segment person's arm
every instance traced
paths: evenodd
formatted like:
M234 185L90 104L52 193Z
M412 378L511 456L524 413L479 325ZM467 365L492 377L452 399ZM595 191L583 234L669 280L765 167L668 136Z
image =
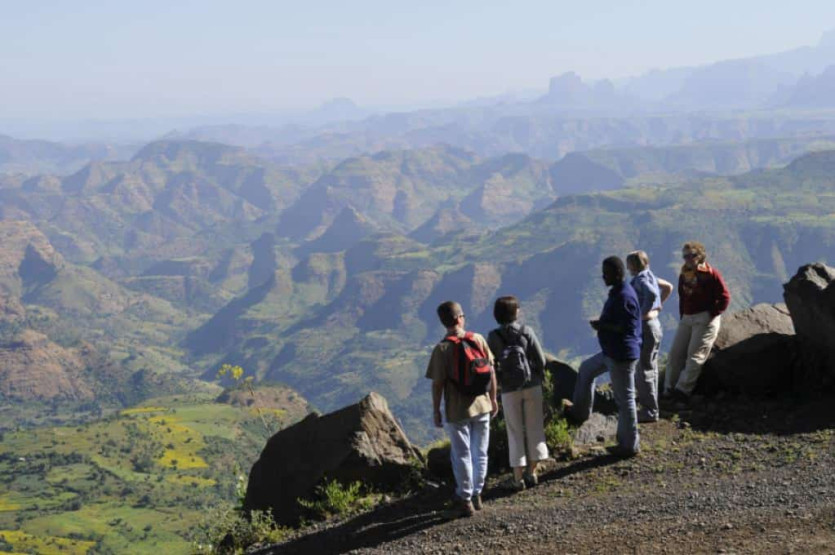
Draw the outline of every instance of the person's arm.
M497 389L498 391L495 369L491 370L491 380L489 392L489 395L491 403L491 416L496 417L498 413L499 409L497 399Z
M433 422L436 427L442 427L441 402L442 397L446 380L446 370L444 366L444 358L440 346L436 346L431 355L429 363L427 367L426 377L432 380L432 394Z
M546 363L546 358L543 350L537 336L530 327L526 327L527 335L529 342L528 348L526 354L533 367L537 369L539 373L544 375L544 370Z
M440 407L444 389L445 380L433 380L432 385L433 420L435 426L440 428L443 427L441 409Z
M720 273L714 269L713 272L715 282L714 283L715 292L714 301L714 307L710 315L713 317L720 315L728 308L730 301L730 293Z
M624 318L623 327L623 335L641 335L638 333L641 327L642 315L642 308L632 300L627 297L623 298L623 314Z
M610 298L606 303L599 319L591 322L590 323L593 329L597 331L605 331L620 334L625 334L626 330L624 324L625 319L624 302L623 296L616 298Z
M684 308L682 290L682 277L683 276L679 275L678 282L678 290L679 306L680 320L683 316L683 310Z
M660 300L662 304L666 301L673 292L674 286L669 282L661 278L657 278L656 277L660 292Z

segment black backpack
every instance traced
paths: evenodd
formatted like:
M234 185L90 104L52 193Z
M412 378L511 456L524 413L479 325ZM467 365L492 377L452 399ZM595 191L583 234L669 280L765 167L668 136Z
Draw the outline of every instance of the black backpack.
M505 328L503 333L502 327L496 330L503 341L504 346L499 356L498 363L498 369L502 376L501 380L504 387L510 389L516 389L521 387L530 382L532 377L530 364L526 353L527 341L523 341L523 336L521 332L517 333L512 332L508 333L509 329Z

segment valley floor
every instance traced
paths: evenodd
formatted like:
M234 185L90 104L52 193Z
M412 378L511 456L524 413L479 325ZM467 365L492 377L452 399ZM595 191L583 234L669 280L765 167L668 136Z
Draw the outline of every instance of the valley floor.
M502 476L491 481L485 494L485 509L472 518L445 522L440 508L450 492L435 490L407 498L346 521L326 523L282 544L263 549L258 553L494 553L498 552L563 553L835 553L835 399L830 397L804 401L764 402L733 398L705 403L697 410L665 415L659 423L641 426L643 449L639 457L624 461L594 453L550 466L538 487L513 495L502 487Z

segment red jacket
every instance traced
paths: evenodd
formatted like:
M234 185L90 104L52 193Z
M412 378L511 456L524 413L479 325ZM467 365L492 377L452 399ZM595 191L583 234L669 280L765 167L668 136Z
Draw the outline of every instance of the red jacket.
M680 273L678 285L680 315L695 314L707 311L714 317L723 313L730 304L730 294L720 272L705 262L695 273L695 280L685 278L685 272Z

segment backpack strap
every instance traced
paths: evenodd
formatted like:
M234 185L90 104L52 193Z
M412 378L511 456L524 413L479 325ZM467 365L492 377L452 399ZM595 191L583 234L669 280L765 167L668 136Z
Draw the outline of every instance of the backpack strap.
M473 332L466 332L464 336L460 340L467 343L470 347L474 349L480 354L482 358L486 358L486 353L484 349L480 343L476 340Z
M523 345L516 341L510 342L507 337L503 331L504 326L500 326L497 330L498 334L504 342L506 347L509 346L517 345L521 347L525 350L527 357L527 346ZM517 337L523 337L523 333L520 331Z

